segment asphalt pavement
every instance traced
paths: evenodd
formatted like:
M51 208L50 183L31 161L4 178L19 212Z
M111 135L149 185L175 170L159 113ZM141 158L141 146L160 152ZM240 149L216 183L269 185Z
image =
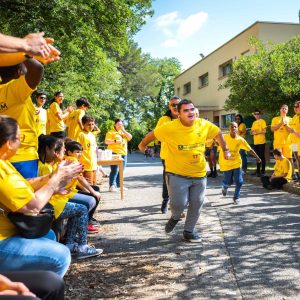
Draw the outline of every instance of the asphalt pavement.
M227 196L221 196L221 175L214 179L208 178L207 196L197 228L202 237L202 243L196 244L184 242L182 236L184 219L180 221L171 234L166 234L163 229L171 213L164 215L160 213L162 177L162 167L159 158L146 160L142 154L136 153L128 156L128 165L125 172L125 201L120 200L119 193L109 193L106 181L101 186L103 202L99 215L102 221L101 239L94 238L94 242L104 247L106 255L102 258L102 263L118 271L110 276L115 276L123 290L116 293L112 287L108 296L102 294L101 298L130 299L300 299L300 196L282 191L268 191L262 188L259 183L245 182L242 188L240 205L233 205L233 188L229 188Z

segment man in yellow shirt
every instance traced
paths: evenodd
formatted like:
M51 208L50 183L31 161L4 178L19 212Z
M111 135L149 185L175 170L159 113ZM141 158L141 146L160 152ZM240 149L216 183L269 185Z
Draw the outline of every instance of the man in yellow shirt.
M21 141L21 144L17 152L10 160L18 171L22 174L24 178L32 178L37 177L38 169L38 157L37 150L38 144L35 115L35 108L30 96L40 82L42 78L44 70L42 64L33 58L28 58L23 63L7 67L0 67L0 76L2 80L0 84L0 101L1 105L0 110L0 114L6 114L18 121L21 133L20 137Z
M291 134L292 132L292 143L297 145L297 152L298 150L297 156L298 172L298 176L300 176L300 132L300 100L297 100L294 104L294 110L295 114L289 124L289 125L286 126L286 128Z
M206 177L206 163L204 153L206 140L215 138L224 151L225 160L229 157L229 152L220 129L215 125L208 121L201 118L195 118L195 108L193 104L190 100L184 99L178 105L179 118L171 122L167 122L161 126L157 127L151 132L146 135L139 145L139 149L143 152L147 144L155 138L166 144L166 154L165 158L166 172L166 178L170 200L170 204L172 215L165 227L165 231L170 234L180 219L182 213L187 206L188 208L183 235L185 240L191 242L200 242L202 238L195 232L195 226L200 216L201 209L204 202L207 178Z
M254 145L254 151L257 153L261 160L261 163L257 163L257 167L256 172L250 175L256 175L259 177L265 174L265 163L266 165L265 156L265 145L266 139L265 135L266 131L266 124L265 120L261 119L260 116L260 112L257 108L253 114L256 120L253 123L251 129L250 134L253 135Z
M159 119L156 125L156 128L167 122L169 122L177 119L178 117L178 113L177 106L181 99L176 96L174 96L169 100L169 104L167 112ZM160 156L162 161L163 167L163 186L162 195L163 201L162 199L161 211L163 214L167 213L168 209L169 196L167 188L165 172L165 164L166 148L165 144L161 141L161 147Z
M35 112L36 116L37 134L39 136L42 134L46 135L47 113L46 109L43 108L44 103L45 104L47 97L45 93L43 92L38 92L36 96L36 108Z
M271 190L271 189L276 188L281 188L281 187L292 179L292 167L290 161L282 155L282 151L279 149L274 149L273 153L276 161L275 163L274 170L272 176L265 176L261 178L262 183L264 188Z
M234 181L235 183L235 190L233 198L233 204L239 204L240 192L243 182L242 163L242 159L240 154L240 150L242 149L249 152L256 157L258 163L261 163L261 161L257 154L252 150L250 146L243 137L238 134L238 124L235 122L231 122L229 128L230 131L229 134L224 134L224 138L226 142L231 155L229 159L224 159L223 151L224 150L220 149L220 155L219 159L220 169L223 173L224 178L222 184L222 192L223 196L226 196L228 188Z
M274 117L272 120L271 125L271 129L273 133L274 131L274 138L273 145L274 149L280 149L282 152L283 156L289 159L291 163L292 167L292 172L294 175L294 171L292 155L292 145L290 131L289 123L291 122L291 118L287 116L288 110L288 106L285 104L283 104L280 109L280 116Z
M66 121L67 129L67 137L68 137L76 141L80 132L83 131L82 117L85 115L86 111L90 108L90 104L88 100L84 97L80 97L76 102L76 107L77 109L72 112L71 112Z

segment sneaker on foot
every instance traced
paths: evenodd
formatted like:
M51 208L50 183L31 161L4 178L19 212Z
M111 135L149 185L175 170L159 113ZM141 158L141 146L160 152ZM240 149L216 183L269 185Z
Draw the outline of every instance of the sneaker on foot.
M184 231L183 234L184 240L192 243L197 243L201 242L201 238L196 232L192 232Z
M85 245L87 246L83 248L85 249L80 249L79 246L75 254L74 252L74 258L78 259L78 260L82 259L86 259L86 258L98 256L103 253L103 249L97 249L93 246L91 246Z
M90 222L88 225L88 234L93 234L98 233L98 229L94 227Z
M91 224L95 227L96 227L100 226L99 221L92 217L89 221L89 224Z
M117 188L113 185L109 187L109 192L117 192Z
M222 195L225 196L227 195L227 188L224 188L223 186L222 191Z
M172 232L172 231L178 222L180 220L176 220L171 217L165 226L165 230L167 234L168 233Z
M216 169L214 172L213 170L212 178L216 178L218 175Z
M235 197L233 198L233 202L236 206L237 205L240 203L240 199Z
M164 199L162 202L161 208L161 212L164 214L166 214L168 211L168 205L169 199Z

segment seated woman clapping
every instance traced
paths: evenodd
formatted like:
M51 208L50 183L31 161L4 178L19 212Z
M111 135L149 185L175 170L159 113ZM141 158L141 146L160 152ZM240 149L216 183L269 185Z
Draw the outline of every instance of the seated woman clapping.
M16 120L8 116L0 115L0 208L5 211L19 212L24 213L38 213L48 202L52 195L58 191L63 187L73 178L83 171L80 164L71 164L66 162L62 162L53 173L45 176L26 180L21 175L12 165L9 160L16 152L20 144L20 130ZM62 276L65 274L70 264L71 258L69 249L63 245L56 242L54 233L51 231L44 237L33 239L27 239L20 236L16 228L10 221L4 213L0 213L0 271L29 270L47 270L52 271Z

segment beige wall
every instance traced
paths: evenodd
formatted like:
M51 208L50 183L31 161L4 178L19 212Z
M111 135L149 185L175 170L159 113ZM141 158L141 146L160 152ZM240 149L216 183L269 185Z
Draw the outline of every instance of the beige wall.
M215 116L219 116L222 121L222 116L233 112L224 112L223 107L225 101L229 94L229 90L226 89L218 90L220 85L225 81L227 77L220 77L219 70L220 66L226 62L231 60L233 61L239 58L243 53L247 52L246 56L255 50L249 48L249 37L255 37L264 42L271 41L275 43L285 41L300 33L300 24L267 23L261 22L257 22L226 43L179 75L174 82L174 88L175 94L183 98L191 99L198 108L200 112L200 116L209 118L210 121L213 121ZM208 72L209 80L208 86L199 87L199 77ZM191 81L191 92L187 94L183 95L184 85Z

